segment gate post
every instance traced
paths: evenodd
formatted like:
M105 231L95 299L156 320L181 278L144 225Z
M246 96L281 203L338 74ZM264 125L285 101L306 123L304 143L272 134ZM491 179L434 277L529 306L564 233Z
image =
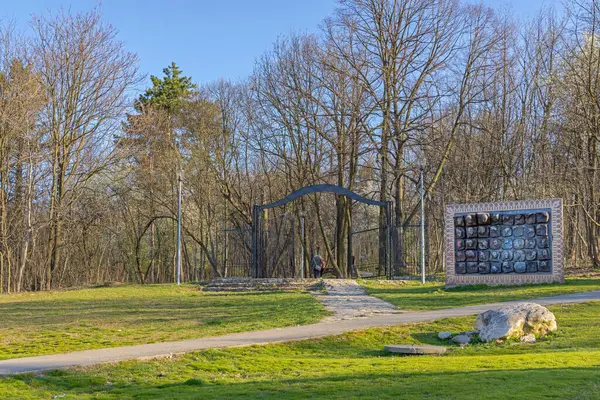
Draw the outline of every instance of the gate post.
M348 210L348 217L347 215L348 220L347 243L347 260L348 258L347 267L347 278L350 279L354 277L354 263L352 236L352 199L347 198L349 203Z
M387 275L387 279L391 280L392 276L392 247L391 243L392 221L392 202L388 201L385 206L386 214L386 261L386 266L385 264Z
M251 274L253 278L258 278L258 244L259 246L258 240L259 218L260 213L258 205L254 205L252 213L252 263Z
M424 175L423 168L421 168L420 173L420 218L421 220L420 225L421 235L420 242L421 240L420 247L422 284L425 284L426 280L425 272L425 211L424 204L425 198L424 179Z

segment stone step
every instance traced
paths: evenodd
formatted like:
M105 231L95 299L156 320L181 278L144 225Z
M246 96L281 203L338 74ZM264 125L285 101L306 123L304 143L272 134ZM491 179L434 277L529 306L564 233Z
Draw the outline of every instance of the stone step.
M296 291L299 289L295 289L289 288L287 289L283 288L230 288L226 287L220 288L214 288L206 287L202 290L205 292L241 292L264 291L264 292L271 291Z
M253 282L247 281L241 282L229 282L226 281L222 282L209 282L210 284L217 285L279 285L290 284L286 282L280 282L276 283L270 282L259 282L261 281Z
M215 284L249 284L247 283L256 284L294 284L301 285L319 282L321 280L315 279L308 280L304 280L296 279L298 280L290 279L281 280L277 279L258 279L254 280L250 279L246 279L242 280L238 279L233 280L222 278L220 279L216 279L211 281L210 283Z
M232 278L218 278L208 283L203 289L203 291L210 292L232 292L255 291L291 291L306 290L312 288L321 281L317 279L304 279L306 280L285 278L273 279Z
M261 292L259 291L266 292L276 292L280 291L285 292L300 291L296 288L229 288L225 287L223 288L204 288L203 291L206 292Z
M257 287L296 287L300 288L313 285L314 284L302 285L279 284L210 284L206 286L215 287L232 287L243 288L250 287L248 288Z
M276 284L260 283L252 284L254 283L234 284L229 284L225 283L221 284L214 284L210 283L206 286L219 287L237 287L241 288L248 287L302 287L311 286L316 283L305 284L301 285L287 284Z

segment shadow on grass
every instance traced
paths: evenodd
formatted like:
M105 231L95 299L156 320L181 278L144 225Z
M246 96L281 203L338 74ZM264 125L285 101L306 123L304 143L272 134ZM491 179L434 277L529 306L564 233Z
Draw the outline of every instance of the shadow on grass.
M429 294L437 292L446 293L461 293L484 292L500 292L518 289L537 289L552 288L560 289L567 287L582 287L590 290L594 290L594 286L600 289L600 279L572 279L564 281L566 283L552 283L530 284L503 286L475 285L467 285L450 288L446 288L441 284L431 285L433 284L419 285L380 287L367 286L368 291L373 294L381 294L385 293L390 294L397 294L401 293L412 294Z
M420 343L429 345L442 346L450 347L452 344L447 340L443 340L439 339L436 332L429 332L425 333L414 333L410 335Z
M443 288L441 289L447 292L460 292L487 291L491 289L499 289L532 288L550 288L573 287L587 287L595 285L600 287L600 279L569 279L562 283L546 283L534 284L530 283L517 286L512 285L506 286L473 285L467 285L450 288Z
M563 284L548 284L513 286L487 286L483 285L467 286L446 289L441 285L434 285L428 284L424 285L390 286L383 285L379 286L366 286L369 294L394 304L402 309L439 309L498 302L535 298L548 297L579 292L591 291L600 289L600 279L572 279Z
M21 329L41 328L58 324L76 326L85 321L108 323L122 323L129 326L155 322L160 323L175 319L179 322L192 321L207 318L207 321L213 321L217 318L245 321L260 320L277 315L284 309L300 311L315 304L313 299L308 294L304 300L298 296L284 294L280 292L266 292L258 294L250 293L241 294L235 293L195 296L178 296L170 295L156 298L131 296L124 298L102 299L62 299L52 298L34 301L17 299L13 301L0 303L0 313L3 317L4 327L13 327Z
M406 370L344 374L332 373L315 377L300 377L272 379L268 376L262 376L255 379L242 377L213 381L201 373L189 374L173 382L173 376L166 376L161 384L161 375L152 377L150 382L140 378L133 381L110 383L103 377L72 372L59 371L36 377L31 375L0 379L0 384L5 385L18 382L25 385L25 390L30 390L32 395L38 392L89 398L96 397L120 399L147 398L159 399L268 398L393 398L494 399L519 398L560 398L597 399L600 386L600 372L599 368L573 367L567 368L491 369L483 371L450 372L446 371L422 372Z

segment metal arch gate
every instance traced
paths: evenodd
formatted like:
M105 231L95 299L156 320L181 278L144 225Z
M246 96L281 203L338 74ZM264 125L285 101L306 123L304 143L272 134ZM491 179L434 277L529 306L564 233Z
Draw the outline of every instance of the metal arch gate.
M294 200L303 196L315 193L332 193L344 196L352 200L362 203L379 207L383 207L385 212L385 225L379 227L384 229L385 245L385 255L384 264L386 277L391 280L392 274L392 262L393 258L392 251L392 201L385 202L369 199L347 189L339 186L328 184L319 184L298 189L287 196L275 202L263 205L254 205L252 212L252 239L251 270L252 277L257 278L265 277L265 272L262 260L264 260L263 237L261 220L263 212L270 209L288 204ZM349 239L348 248L349 255L348 260L352 263L352 244ZM352 238L352 231L349 237Z

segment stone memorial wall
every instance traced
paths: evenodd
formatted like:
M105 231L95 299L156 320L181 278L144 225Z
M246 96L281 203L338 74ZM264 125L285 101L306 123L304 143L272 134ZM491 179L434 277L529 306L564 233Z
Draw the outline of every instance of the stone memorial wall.
M563 254L562 199L505 202L456 205L447 205L445 216L446 254L446 286L453 286L475 284L506 285L510 284L563 282Z

